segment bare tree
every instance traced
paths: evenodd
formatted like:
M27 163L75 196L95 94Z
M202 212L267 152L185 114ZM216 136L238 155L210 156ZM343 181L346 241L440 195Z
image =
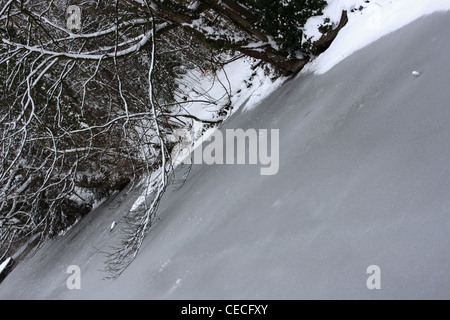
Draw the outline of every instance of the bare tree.
M108 256L107 270L111 278L118 277L135 258L149 229L157 219L157 207L173 175L171 156L175 143L168 138L175 129L189 127L193 120L218 125L224 118L200 119L186 111L185 105L193 102L176 88L181 74L188 68L213 69L221 65L215 49L235 50L270 63L286 75L298 72L310 58L309 52L299 52L295 55L277 44L252 10L258 5L252 0L229 1L203 0L196 1L180 0L86 0L1 0L0 5L0 213L0 257L7 254L12 247L33 234L41 234L43 240L57 234L89 212L95 200L142 177L156 177L145 184L147 199L141 205L128 213L121 240ZM298 10L302 19L319 13L325 1L295 0L306 5ZM66 11L71 3L82 10L82 23L70 24L74 12ZM209 105L218 103L215 99L205 94L199 101ZM333 31L321 44L321 51L337 32ZM229 95L223 108L229 107Z
M174 70L156 62L157 55L169 58L176 54L195 55L191 38L174 31L172 24L155 20L149 6L130 6L119 1L112 1L108 5L93 1L84 7L83 29L77 33L66 28L65 1L30 1L2 1L0 9L1 36L0 51L1 101L0 125L1 129L0 203L1 252L6 253L13 243L34 233L41 233L45 237L54 235L90 211L95 194L121 188L133 179L162 168L160 194L165 190L169 168L167 159L170 154L171 143L167 138L172 131L195 117L187 113L182 105L193 101L177 102L175 76L166 76ZM158 41L171 40L162 54L157 53ZM197 45L196 50L200 50L204 60L206 50ZM155 82L155 74L164 79ZM205 99L205 103L216 103L211 99Z

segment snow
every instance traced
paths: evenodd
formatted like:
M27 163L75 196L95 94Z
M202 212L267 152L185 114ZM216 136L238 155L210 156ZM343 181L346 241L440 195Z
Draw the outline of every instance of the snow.
M104 281L102 271L105 258L100 252L105 251L117 240L107 227L112 220L119 221L141 196L140 188L127 190L108 200L63 236L48 243L29 260L19 264L0 286L0 299L272 299L448 299L450 295L449 255L450 239L450 168L449 91L447 87L450 80L448 52L450 48L450 12L420 18L403 28L387 33L384 27L378 30L377 40L366 46L349 42L346 48L342 43L354 30L351 24L343 30L334 49L344 50L348 58L337 61L333 55L314 61L314 72L305 72L273 91L274 84L263 82L248 88L240 83L240 73L250 77L253 72L244 59L228 67L236 103L241 102L221 130L240 128L280 129L280 171L276 176L262 177L254 166L217 166L195 165L182 189L169 188L160 206L159 215L161 219L152 229L135 261L116 281ZM437 8L439 1L426 3L409 1L408 11L396 11L398 21L410 21L413 11L417 17ZM80 265L83 290L66 290L67 265ZM382 290L368 290L366 285L368 266L380 266ZM389 3L385 17L392 16L403 1ZM257 108L248 107L253 99L260 102ZM350 20L356 23L359 10ZM238 96L237 87L246 89ZM419 71L420 78L411 74Z
M11 258L7 258L1 265L0 263L0 275L3 271L7 266L11 260Z
M209 70L203 74L198 71L189 72L187 76L182 80L180 85L183 90L188 93L187 98L190 100L200 100L205 94L217 101L217 106L209 107L205 108L205 103L196 102L185 106L187 111L201 119L210 120L215 120L212 115L228 103L228 92L231 96L231 103L234 113L244 106L245 110L250 110L260 103L263 99L282 85L286 81L287 77L280 77L273 82L271 79L272 74L265 74L264 69L254 66L259 62L252 58L243 57L226 65L215 73Z
M364 0L328 0L329 5L324 11L324 16L311 18L306 25L306 33L308 37L312 36L315 41L319 38L320 34L317 30L317 26L320 25L325 17L329 17L334 22L339 21L343 10L347 10L349 15L349 22L339 34L328 50L313 61L305 68L303 72L313 72L317 74L324 74L332 68L338 63L346 58L356 51L363 48L384 36L399 29L417 19L435 12L450 10L450 0L435 0L431 1L417 0L372 0L368 3ZM357 9L361 6L365 8L361 11L357 10L352 13L352 7Z
M157 184L159 180L159 178L161 174L161 170L153 172L150 176L151 177L144 178L140 185L145 185L144 190L140 196L134 203L131 208L130 211L131 212L137 211L145 202L147 200L151 199L151 195L156 192Z

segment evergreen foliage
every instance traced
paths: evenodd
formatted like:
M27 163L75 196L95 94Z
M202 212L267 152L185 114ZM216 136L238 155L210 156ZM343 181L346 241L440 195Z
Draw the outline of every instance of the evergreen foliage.
M302 29L309 18L313 16L321 15L323 10L327 3L325 0L283 0L279 1L267 0L238 0L239 3L248 8L257 15L257 21L253 27L259 28L265 32L268 36L272 37L281 50L292 55L295 51L302 49Z

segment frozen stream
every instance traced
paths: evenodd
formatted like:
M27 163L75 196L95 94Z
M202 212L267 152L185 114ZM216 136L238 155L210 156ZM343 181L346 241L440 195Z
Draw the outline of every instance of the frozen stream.
M137 259L117 281L102 281L104 256L100 253L114 243L120 224L110 233L110 227L133 203L140 193L132 192L121 204L119 195L105 203L62 237L48 243L29 260L18 265L0 286L0 299L96 299L101 298L154 299L371 299L450 298L450 32L450 12L425 17L353 54L324 75L301 75L288 82L252 111L236 113L224 128L280 129L280 170L276 176L260 176L260 166L231 165L195 166L183 189L166 193L159 212L161 220L148 236ZM78 265L81 269L81 290L68 290L66 285L68 265ZM368 290L366 269L373 264L381 268L381 290Z

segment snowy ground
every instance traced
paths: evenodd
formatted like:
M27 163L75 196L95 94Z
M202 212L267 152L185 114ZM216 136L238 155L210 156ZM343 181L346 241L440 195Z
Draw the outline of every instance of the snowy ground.
M328 50L306 68L304 72L308 72L312 71L318 74L324 74L339 62L358 50L388 34L401 28L422 16L441 11L446 11L450 9L450 1L446 0L336 0L327 0L328 4L323 16L311 18L306 25L306 31L307 37L313 37L313 40L318 40L321 35L316 28L322 24L324 18L328 18L333 22L338 22L341 16L342 11L345 10L349 13L349 22L341 32Z
M161 220L150 233L136 261L115 281L102 280L103 252L114 243L120 224L112 232L109 226L131 208L140 195L139 190L130 190L108 200L63 236L47 244L31 259L18 265L0 286L0 299L23 298L46 299L145 298L160 299L279 299L319 298L352 299L405 298L450 298L450 256L447 251L450 246L450 168L449 89L450 12L440 13L419 19L403 28L401 26L428 12L450 6L449 1L406 1L377 1L390 7L382 16L398 15L389 28L379 28L372 40L380 39L356 52L365 45L357 36L363 26L356 12L329 51L312 63L307 70L275 91L255 108L246 108L247 98L267 93L263 86L248 96L223 128L280 129L280 171L276 176L262 177L257 166L194 166L189 179L181 190L169 190L160 207ZM372 265L381 267L382 290L372 291L366 289L367 267ZM67 268L70 264L81 267L81 290L67 290ZM357 1L336 1L334 13L343 4ZM333 49L344 54L335 56Z

